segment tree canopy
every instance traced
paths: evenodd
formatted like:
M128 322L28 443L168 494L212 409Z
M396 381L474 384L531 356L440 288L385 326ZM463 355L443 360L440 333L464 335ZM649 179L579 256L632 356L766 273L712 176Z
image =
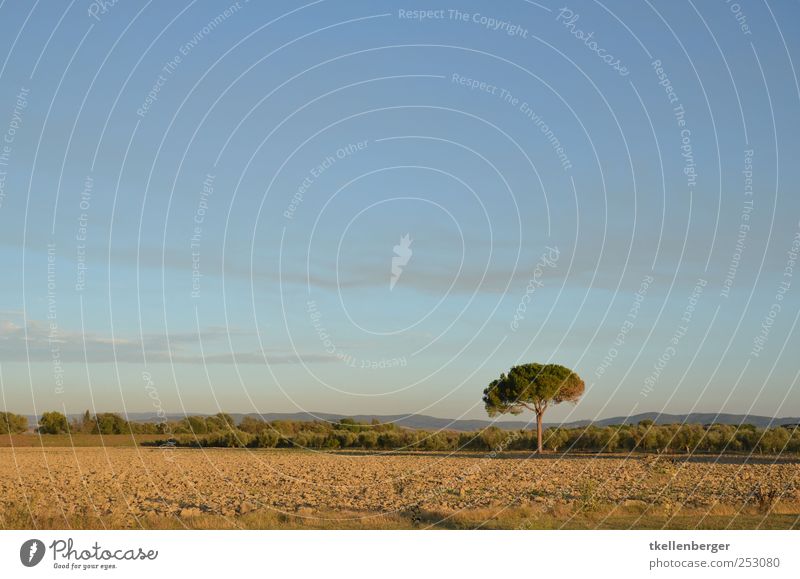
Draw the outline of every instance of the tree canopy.
M8 434L21 433L26 431L28 427L28 421L26 417L8 412L0 412L0 434Z
M40 417L39 422L38 431L43 434L59 434L68 432L68 422L65 415L56 411L52 411L50 412L46 412Z
M585 391L585 383L575 372L561 365L532 363L512 367L507 374L502 374L484 390L483 399L487 413L492 416L499 414L519 414L527 409L535 412L537 418L538 450L542 452L542 417L549 405L565 402L576 402Z

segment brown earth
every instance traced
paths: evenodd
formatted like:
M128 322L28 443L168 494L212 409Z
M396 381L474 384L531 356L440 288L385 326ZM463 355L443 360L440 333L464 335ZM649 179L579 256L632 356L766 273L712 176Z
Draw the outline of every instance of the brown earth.
M403 454L323 453L287 450L115 448L0 448L0 527L139 527L156 518L171 518L180 521L210 515L232 520L262 512L310 519L346 513L350 516L408 516L415 522L427 512L446 518L454 514L494 512L523 508L538 512L558 513L565 518L599 509L607 513L638 511L641 515L651 511L668 516L683 510L697 513L726 511L729 516L756 512L800 515L800 466L794 461L746 461L740 457L688 462L678 457L631 456L555 456L535 457L519 454L504 455L412 453Z

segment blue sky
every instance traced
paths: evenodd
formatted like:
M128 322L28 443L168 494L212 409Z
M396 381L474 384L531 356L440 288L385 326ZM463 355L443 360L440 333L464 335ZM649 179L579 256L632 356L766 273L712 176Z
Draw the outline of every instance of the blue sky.
M579 405L553 409L550 419L589 418L647 411L800 414L797 374L798 267L794 262L800 231L798 183L798 8L796 3L588 2L459 2L458 14L445 4L324 1L315 2L163 3L121 2L105 7L78 1L58 6L11 1L0 7L0 127L8 148L0 179L0 251L5 279L0 288L0 368L4 406L23 413L50 408L144 411L313 411L482 417L481 391L490 380L517 362L557 362L576 369L588 386ZM392 271L395 248L407 234L411 256Z

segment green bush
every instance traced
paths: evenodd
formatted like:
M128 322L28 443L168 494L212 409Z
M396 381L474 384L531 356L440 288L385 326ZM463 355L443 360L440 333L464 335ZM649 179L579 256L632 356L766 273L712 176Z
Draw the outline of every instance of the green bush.
M438 431L434 432L401 428L395 424L359 423L350 417L334 422L265 421L252 416L244 417L237 427L229 414L219 413L213 416L189 416L181 420L156 423L128 423L118 414L102 413L92 417L87 410L82 419L74 419L71 427L64 415L58 412L47 412L40 418L38 431L44 434L58 434L70 431L109 434L163 434L172 437L182 446L192 445L226 447L393 450L398 449L445 452L462 450L489 454L510 451L529 451L537 446L536 432L532 429L509 431L495 426L472 432ZM800 430L794 426L763 429L750 425L657 424L645 419L638 423L600 427L592 425L575 428L549 428L544 432L543 447L552 452L652 452L685 453L758 452L763 453L800 452ZM25 417L2 411L0 415L0 433L24 432L27 426Z
M66 416L60 412L54 411L46 412L39 418L38 432L44 434L60 434L67 433L69 428Z
M237 448L243 448L248 446L251 442L253 437L249 434L239 430L229 430L226 432L218 432L208 435L205 439L201 439L201 445L212 447Z
M7 412L0 412L0 434L13 434L25 432L28 427L28 422L27 417Z
M120 415L112 413L103 413L96 415L94 419L95 427L94 433L107 434L126 434L131 432L127 422Z
M280 440L280 437L277 432L270 430L261 430L251 438L250 446L257 448L275 448L278 444Z

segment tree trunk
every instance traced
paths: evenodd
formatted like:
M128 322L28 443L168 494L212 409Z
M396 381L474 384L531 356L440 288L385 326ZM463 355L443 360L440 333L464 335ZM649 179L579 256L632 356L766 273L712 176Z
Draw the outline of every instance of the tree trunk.
M536 412L537 424L537 448L538 454L542 454L543 450L542 436L543 422L543 412Z

